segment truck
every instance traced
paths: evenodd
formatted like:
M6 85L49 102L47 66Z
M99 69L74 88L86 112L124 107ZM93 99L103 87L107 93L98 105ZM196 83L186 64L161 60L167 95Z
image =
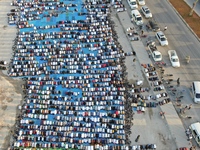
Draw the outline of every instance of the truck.
M197 123L192 123L189 127L190 132L189 130L190 133L187 135L191 135L189 134L191 133L194 139L197 143L197 144L200 148L200 122L195 122Z
M155 44L155 42L151 41L152 42L148 42L147 45L149 52L149 57L151 55L153 59L155 62L162 61L162 56L161 52L157 50L157 48Z

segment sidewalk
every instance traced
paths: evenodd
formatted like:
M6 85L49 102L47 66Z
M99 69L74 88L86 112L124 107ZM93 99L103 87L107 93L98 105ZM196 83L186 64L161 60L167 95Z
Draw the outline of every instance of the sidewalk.
M200 17L200 0L197 2L195 9L194 10ZM193 4L195 1L196 0L184 0L192 9Z
M171 102L162 106L161 107L161 111L165 112L165 116L168 127L171 133L172 139L174 139L176 144L178 148L183 147L188 147L189 149L189 143L185 134L185 130L181 121L174 107ZM140 64L152 64L152 62L149 57L143 44L142 41L130 41L131 45L130 45L136 53L137 59L139 63L140 71L142 70L142 68ZM126 12L121 12L117 14L117 17L123 27L123 29L126 36L126 29L134 26L130 19L128 12L124 11ZM128 71L133 69L132 68L130 64L128 67L127 65ZM127 49L123 47L124 51L126 52ZM124 40L128 39L127 38L124 37ZM128 72L128 74L133 74L129 72ZM122 35L123 34L120 34L120 38ZM159 129L159 123L157 126L158 126ZM137 72L137 71L138 70L134 71ZM122 41L121 39L120 42Z

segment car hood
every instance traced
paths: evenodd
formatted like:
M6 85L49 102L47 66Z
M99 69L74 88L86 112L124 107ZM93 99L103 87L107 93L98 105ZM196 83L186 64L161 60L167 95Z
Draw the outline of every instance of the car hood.
M180 62L172 62L172 66L175 67L180 67Z
M150 13L146 14L146 17L152 17L152 15L153 14Z
M168 41L167 40L165 41L161 41L162 45L168 45Z

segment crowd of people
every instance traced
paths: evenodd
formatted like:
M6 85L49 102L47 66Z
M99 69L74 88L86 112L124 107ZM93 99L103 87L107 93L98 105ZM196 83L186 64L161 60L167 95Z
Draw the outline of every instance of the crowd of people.
M14 54L8 73L12 77L21 77L27 79L24 88L24 100L18 120L16 130L13 136L14 138L13 149L35 148L78 149L126 149L126 144L130 144L125 130L126 122L130 123L125 116L126 112L124 104L125 102L125 88L123 82L123 69L120 64L125 55L119 47L118 43L113 37L114 30L111 26L109 1L93 0L88 0L82 3L78 0L70 1L53 1L37 0L32 1L14 0L13 4L17 9L19 15L17 25L18 31L13 48Z
M126 66L124 60L126 56L135 55L135 52L124 53L118 40L110 12L111 0L87 0L83 2L79 0L15 0L11 4L17 7L11 11L13 15L17 15L16 24L18 31L13 48L13 57L9 66L8 72L9 76L21 78L25 80L24 88L24 99L20 108L21 112L17 117L16 128L13 137L14 141L11 149L24 149L41 148L48 149L52 148L57 149L83 149L89 150L98 149L107 150L112 149L116 150L135 149L136 146L131 146L130 136L133 117L133 113L132 104L134 99L136 104L142 95L130 99L131 97L127 89L130 85L127 82ZM157 86L161 86L155 77L155 70L150 70L146 72L151 82ZM148 88L136 87L132 87L134 95L149 90ZM137 148L155 149L155 144L146 144L144 145L138 145ZM147 102L147 107L155 107L156 105ZM111 4L121 5L120 0L118 0ZM166 97L165 93L161 93L159 97ZM150 66L145 69L152 69ZM144 111L143 104L141 110Z

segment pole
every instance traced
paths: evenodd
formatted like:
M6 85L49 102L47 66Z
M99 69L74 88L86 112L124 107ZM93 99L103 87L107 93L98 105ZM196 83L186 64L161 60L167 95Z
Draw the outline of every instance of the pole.
M193 5L189 14L189 16L192 16L193 14L194 9L198 1L199 0L196 0L193 4Z

